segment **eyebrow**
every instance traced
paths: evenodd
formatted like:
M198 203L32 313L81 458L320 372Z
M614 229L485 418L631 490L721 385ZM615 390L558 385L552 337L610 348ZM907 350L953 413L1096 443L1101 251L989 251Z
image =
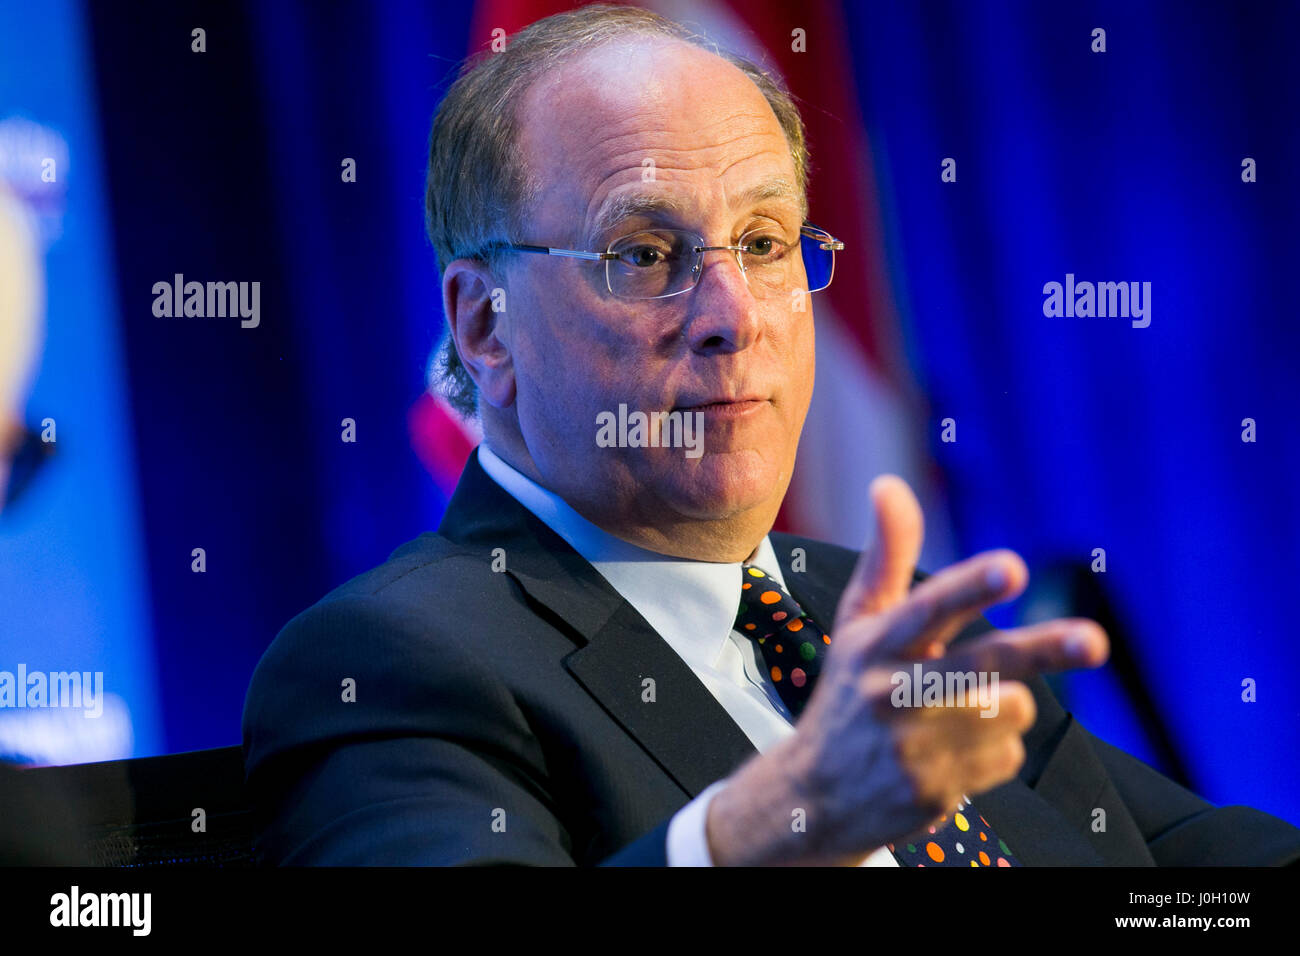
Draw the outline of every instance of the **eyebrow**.
M593 242L624 220L638 216L653 216L668 213L683 215L687 212L687 206L683 201L670 195L637 193L621 193L608 198L598 212L587 237ZM775 199L791 201L803 215L806 211L804 201L790 181L784 178L775 178L753 186L739 194L733 201L733 206L746 207Z
M607 199L598 212L592 225L588 238L594 242L625 219L641 216L651 217L658 214L669 213L683 215L686 211L684 203L675 198L665 195L622 193Z
M773 199L792 201L803 213L804 200L792 184L784 178L773 178L742 192L738 198L737 205L750 206L759 204Z

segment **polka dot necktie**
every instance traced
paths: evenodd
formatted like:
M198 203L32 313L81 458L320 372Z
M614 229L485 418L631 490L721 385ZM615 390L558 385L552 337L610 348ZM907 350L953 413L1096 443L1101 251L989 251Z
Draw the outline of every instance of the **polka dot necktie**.
M742 566L742 588L735 628L757 642L771 680L792 716L797 719L809 699L831 643L831 636L820 629L777 580L753 565ZM959 808L949 817L888 848L902 866L1016 866L1021 865L965 795Z

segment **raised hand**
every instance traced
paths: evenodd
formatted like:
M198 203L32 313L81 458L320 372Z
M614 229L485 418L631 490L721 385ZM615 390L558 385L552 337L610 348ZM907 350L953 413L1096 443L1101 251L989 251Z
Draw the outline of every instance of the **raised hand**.
M978 794L1010 779L1019 771L1025 756L1021 735L1032 726L1037 714L1031 693L1021 680L1040 673L1103 664L1109 652L1108 637L1096 623L1085 619L1061 619L986 635L953 649L948 644L988 607L1020 595L1029 579L1025 564L1013 551L989 551L948 567L912 588L911 583L924 536L920 506L903 480L883 475L869 487L878 524L875 539L861 556L839 604L828 654L813 692L790 737L742 766L709 806L707 833L714 863L855 863L875 848L909 834L953 810L963 794ZM972 674L982 678L983 695L961 693L937 706L899 706L897 673L912 676L918 660L924 672ZM807 828L793 831L789 823L794 809L803 809Z

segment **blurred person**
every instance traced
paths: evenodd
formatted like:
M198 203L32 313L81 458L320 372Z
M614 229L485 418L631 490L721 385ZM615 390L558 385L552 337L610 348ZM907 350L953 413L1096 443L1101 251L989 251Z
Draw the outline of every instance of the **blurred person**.
M43 453L34 447L35 435L24 426L22 416L43 340L44 278L39 239L21 202L8 191L0 179L0 505L16 495Z
M44 278L39 240L21 203L8 192L0 179L0 523L4 518L3 509L14 501L47 453L38 437L21 423L27 393L36 369L43 340ZM76 795L65 793L43 776L0 761L0 865L89 865L80 821L82 812Z

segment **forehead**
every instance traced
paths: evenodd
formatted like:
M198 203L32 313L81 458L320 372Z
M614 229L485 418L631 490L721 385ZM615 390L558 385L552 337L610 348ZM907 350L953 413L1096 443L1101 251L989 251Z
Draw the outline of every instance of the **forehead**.
M521 113L519 144L523 159L539 189L534 209L536 223L566 229L570 235L589 228L610 206L633 195L662 197L684 214L698 217L745 211L739 207L775 190L771 184L785 182L791 203L799 205L794 164L782 128L759 87L737 67L712 53L678 41L639 38L607 44L570 60L538 81L528 92Z

